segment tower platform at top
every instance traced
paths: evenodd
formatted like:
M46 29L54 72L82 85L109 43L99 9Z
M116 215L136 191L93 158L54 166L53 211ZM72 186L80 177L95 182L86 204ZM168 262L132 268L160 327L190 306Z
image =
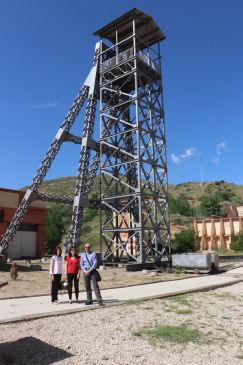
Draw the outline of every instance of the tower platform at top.
M114 44L116 43L116 31L119 31L119 42L129 37L132 30L131 25L134 19L136 22L136 36L139 38L137 42L137 47L141 50L145 48L149 45L150 46L165 39L166 37L152 18L143 12L136 8L135 8L124 14L110 23L96 31L94 34L103 38L107 39ZM133 47L133 41L130 37L130 44L128 41L128 48Z
M139 75L139 84L146 84L149 80L153 81L161 79L160 52L159 43L166 38L156 23L153 18L136 8L134 8L105 26L93 33L103 39L107 42L102 44L102 48L100 62L100 74L105 76L103 78L104 83L113 80L114 74L119 77L135 68ZM133 82L127 85L127 91L134 89Z

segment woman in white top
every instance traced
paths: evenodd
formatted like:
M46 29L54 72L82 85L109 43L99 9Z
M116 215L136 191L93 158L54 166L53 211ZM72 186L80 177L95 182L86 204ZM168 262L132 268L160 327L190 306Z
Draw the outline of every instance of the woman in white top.
M58 292L60 285L61 278L62 272L62 251L61 247L57 246L54 255L51 259L50 265L51 283L52 281L51 289L52 303L58 304Z

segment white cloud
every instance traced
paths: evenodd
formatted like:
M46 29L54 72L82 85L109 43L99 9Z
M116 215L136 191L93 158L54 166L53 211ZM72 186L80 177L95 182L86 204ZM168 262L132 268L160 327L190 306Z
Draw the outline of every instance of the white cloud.
M32 109L43 109L54 108L60 105L60 103L55 101L53 102L46 102L41 104L37 104L30 107Z
M228 149L227 146L226 142L223 142L216 144L216 153L218 156L224 152Z
M196 153L196 149L192 147L189 147L191 148L186 149L183 154L180 155L180 156L182 159L189 158L195 155Z
M177 164L181 163L181 161L186 160L184 159L190 158L196 155L197 151L194 147L189 147L182 153L178 155L175 155L173 152L171 155L172 161Z
M171 156L173 162L177 164L179 164L181 161L179 157L172 153Z
M219 163L220 161L220 157L223 153L227 151L228 149L227 143L224 140L223 142L217 143L215 147L216 147L216 158L215 156L212 160L213 163Z

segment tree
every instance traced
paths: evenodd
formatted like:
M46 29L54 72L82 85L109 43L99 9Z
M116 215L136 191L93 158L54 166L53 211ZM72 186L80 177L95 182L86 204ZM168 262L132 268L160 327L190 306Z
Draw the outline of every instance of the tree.
M195 250L195 238L194 231L192 230L187 230L185 229L180 232L181 233L176 233L174 238L171 242L171 245L172 253L177 253L194 252Z
M220 208L221 210L220 202L222 201L219 195L217 194L213 195L205 195L201 196L200 201L200 207L202 215L207 216L216 215L220 215Z
M187 198L185 195L182 194L177 197L179 198L175 198L171 196L169 198L169 213L172 214L180 214L186 216L192 216L192 208L191 208Z
M235 251L243 251L243 233L238 233L240 234L234 235L231 237L231 246L229 247Z
M62 235L66 232L71 220L71 207L67 205L59 204L53 204L53 206L48 209L45 220L45 248L47 250L51 249L53 251L55 247L61 242Z

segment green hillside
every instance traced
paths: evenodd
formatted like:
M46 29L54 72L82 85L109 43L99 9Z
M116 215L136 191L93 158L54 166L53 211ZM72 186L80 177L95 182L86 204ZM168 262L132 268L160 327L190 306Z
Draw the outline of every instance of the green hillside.
M175 185L169 184L169 193L171 197L177 198L180 196L185 196L188 200L191 206L198 206L200 198L204 195L214 195L219 194L227 200L230 196L230 202L240 204L243 200L243 186L231 183L227 183L222 180L221 181L211 182L207 182L203 184L196 182L188 182L180 184ZM74 194L75 184L76 177L64 177L59 179L48 180L44 182L40 190L44 192L54 193L58 193L72 196ZM99 194L99 176L97 176L94 182L94 186L92 190L92 194Z
M199 218L215 215L223 215L225 212L225 202L229 202L233 204L241 204L243 201L243 186L220 181L214 182L207 182L203 185L196 182L190 182L174 185L169 185L169 206L172 235L184 228L192 228L193 220ZM71 206L65 206L61 204L47 203L48 210L46 226L46 237L48 242L47 246L49 247L60 242L62 236L67 231L71 218ZM94 243L97 248L99 244L99 210L95 210L89 208L84 210L84 220L82 238L82 242L89 241ZM44 182L40 190L44 192L63 194L73 196L74 194L76 177L64 177L59 179L48 180ZM98 197L99 192L99 175L95 180L90 198Z
M176 197L181 194L185 195L192 201L197 201L202 193L208 193L213 194L227 190L226 191L230 190L238 197L243 200L243 186L225 182L226 181L220 180L222 181L209 182L205 182L202 188L202 184L197 182L188 182L180 184L175 185L169 184L169 193ZM69 176L67 177L63 177L58 179L48 180L44 182L40 191L61 193L63 194L72 195L74 191L76 176ZM99 192L99 175L95 179L93 192Z
M233 199L237 204L243 201L243 186L225 182L222 179L221 181L211 182L205 182L202 187L202 183L194 182L188 182L180 184L174 185L169 185L169 192L172 196L177 197L182 194L186 196L190 201L193 205L198 205L199 200L202 195L207 194L215 195L216 194L229 193L235 199Z

